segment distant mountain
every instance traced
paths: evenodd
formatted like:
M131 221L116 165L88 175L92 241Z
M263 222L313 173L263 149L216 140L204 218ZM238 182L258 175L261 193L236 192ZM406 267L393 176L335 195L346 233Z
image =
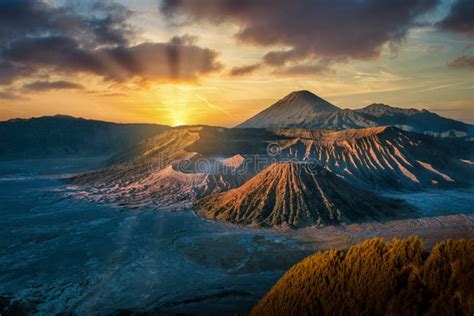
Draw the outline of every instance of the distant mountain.
M474 136L474 125L442 117L426 110L404 109L382 104L373 104L361 109L354 110L346 109L341 109L308 91L295 91L285 97L253 117L237 126L239 128L315 128L338 130L353 128L360 128L393 125L405 130L441 137L465 137Z
M389 116L394 117L392 116L403 115L408 116L416 114L421 111L414 109L405 109L396 107L392 107L388 105L377 103L379 104L375 103L361 109L355 110L356 112L366 114L375 117L379 118Z
M194 206L199 214L207 218L238 224L269 227L274 226L280 226L301 227L315 225L337 224L343 222L348 223L365 219L377 219L404 214L410 212L411 208L400 201L383 198L367 191L356 188L330 172L321 167L317 168L306 163L280 162L271 165L241 186L237 188L226 192L213 194L198 201Z
M464 137L474 135L474 125L468 124L458 121L440 116L438 114L430 112L426 110L408 109L404 109L382 104L373 104L361 109L355 110L358 114L362 115L366 120L375 122L379 125L393 125L406 130L415 132L428 134L441 137Z
M126 149L168 128L162 125L144 124L119 124L60 115L26 119L16 119L0 122L0 160L15 159L25 159L55 157L73 157L105 155L110 155Z
M342 110L327 101L306 90L293 92L250 119L236 127L247 128L289 127L304 127L312 122L320 121L324 118L332 117L332 114L340 112Z

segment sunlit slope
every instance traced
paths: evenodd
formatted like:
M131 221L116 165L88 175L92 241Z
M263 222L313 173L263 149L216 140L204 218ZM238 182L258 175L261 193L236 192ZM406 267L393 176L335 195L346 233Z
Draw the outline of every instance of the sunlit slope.
M474 310L474 240L462 240L442 242L436 245L428 255L419 239L396 240L390 243L375 238L354 246L345 251L328 251L311 256L292 267L256 305L249 315L409 315L471 315Z
M214 194L202 199L195 204L198 214L208 218L239 224L258 226L281 226L300 227L314 225L337 224L344 222L352 222L367 219L377 219L409 213L412 209L400 201L381 198L370 192L356 188L325 169L303 163L280 162L271 165L240 187L223 193Z
M188 202L195 198L236 187L244 183L250 177L245 174L238 174L232 171L236 166L232 166L232 161L223 159L217 160L213 157L206 157L192 147L198 146L205 154L213 150L218 153L224 150L227 154L236 150L231 148L227 150L222 146L212 146L212 139L223 130L219 128L193 127L187 128L177 128L163 133L140 144L134 148L112 158L109 162L110 166L101 170L77 176L72 180L75 185L87 185L96 190L96 196L111 201L129 204L153 202L162 205L167 205L182 202ZM213 170L205 170L207 165L217 167ZM196 166L196 162L202 161L207 162L202 165ZM201 141L205 144L200 146Z
M108 163L110 166L105 169L80 176L75 179L76 184L95 182L108 182L118 180L125 182L130 182L148 175L162 169L172 162L178 160L192 157L193 153L185 151L185 148L194 142L199 138L199 132L194 129L179 129L175 130L166 131L135 146L111 158Z

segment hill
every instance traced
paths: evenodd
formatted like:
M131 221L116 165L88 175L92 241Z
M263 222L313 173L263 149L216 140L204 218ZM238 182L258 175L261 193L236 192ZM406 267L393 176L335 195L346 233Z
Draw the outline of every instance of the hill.
M474 310L474 239L440 242L427 254L420 239L411 237L405 240L395 240L389 243L377 238L369 240L351 247L347 251L335 250L318 253L305 259L291 268L255 306L249 315L471 315Z
M69 116L58 115L27 119L16 119L0 122L0 160L26 159L60 157L79 157L105 155L110 155L124 150L168 128L162 125L144 124L122 124L76 118Z
M215 219L236 224L259 226L281 226L300 227L314 225L338 224L342 222L348 223L365 219L377 219L404 214L410 211L410 207L400 201L381 198L372 193L353 187L335 175L322 168L303 163L281 162L271 165L241 186L235 189L220 193L213 194L200 200L194 204L198 214L210 219Z

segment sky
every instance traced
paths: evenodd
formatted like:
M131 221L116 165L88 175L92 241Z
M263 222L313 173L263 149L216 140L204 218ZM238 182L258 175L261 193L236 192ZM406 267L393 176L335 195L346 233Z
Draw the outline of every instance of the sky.
M145 122L171 125L198 124L233 126L247 119L295 90L309 90L341 108L360 108L373 103L382 103L405 108L426 109L448 117L474 124L474 0L335 0L331 1L319 0L135 0L100 1L80 0L0 0L0 120L59 114L118 122Z

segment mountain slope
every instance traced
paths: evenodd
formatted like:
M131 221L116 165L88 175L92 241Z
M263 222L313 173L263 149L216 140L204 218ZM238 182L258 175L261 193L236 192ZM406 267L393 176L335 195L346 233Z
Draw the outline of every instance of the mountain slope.
M68 157L108 155L124 150L166 129L166 126L149 124L119 124L60 115L27 119L17 119L0 122L0 160L13 159L24 159L58 157Z
M426 110L404 109L382 104L373 104L361 109L354 110L346 109L342 110L308 91L297 91L292 93L236 127L242 128L319 128L337 130L352 128L360 128L393 125L409 131L441 137L465 137L474 136L474 125L442 117Z
M296 159L302 161L315 161L342 177L350 183L368 188L416 189L432 187L446 187L471 184L474 176L474 147L472 143L457 140L448 141L432 137L404 131L394 127L374 127L376 128L356 129L310 135L302 131L291 134L293 141L289 142L279 142L281 159ZM289 130L282 132L289 136Z
M204 198L194 204L199 214L205 217L233 223L258 226L275 226L288 225L292 227L300 227L314 225L337 224L341 222L351 222L369 218L375 219L390 216L400 215L411 210L408 206L399 201L382 198L371 193L352 186L324 169L304 163L281 162L271 165L240 187L223 193L214 194Z

